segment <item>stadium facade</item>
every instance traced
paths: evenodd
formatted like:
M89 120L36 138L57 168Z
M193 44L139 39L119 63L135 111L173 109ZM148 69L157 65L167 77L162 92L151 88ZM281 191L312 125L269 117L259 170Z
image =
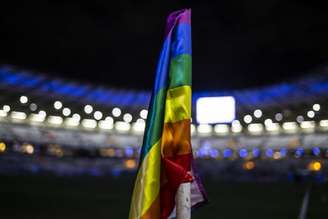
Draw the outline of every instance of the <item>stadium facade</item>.
M68 166L76 166L77 160L85 157L104 158L97 163L104 169L115 157L124 161L119 164L119 169L134 170L137 165L137 161L147 114L147 108L150 96L149 92L100 87L46 76L8 66L1 66L0 71L0 139L0 155L4 160L8 159L14 162L24 159L27 163L36 161L30 157L48 157L47 162L52 162L51 166L58 166L58 158ZM221 173L227 170L230 162L234 162L244 171L263 168L281 170L282 165L286 170L286 175L291 167L305 171L321 173L323 178L327 175L325 166L328 155L328 113L327 109L328 87L328 72L326 67L315 69L309 76L270 86L247 90L229 91L193 92L193 110L199 97L223 96L233 96L236 101L236 120L228 124L197 124L195 111L193 114L192 139L195 157L207 160L206 164L200 164L207 166L212 162L222 167ZM44 169L44 165L38 161L34 166L43 166L38 168ZM12 169L3 167L1 171L12 171ZM17 158L17 154L24 157Z

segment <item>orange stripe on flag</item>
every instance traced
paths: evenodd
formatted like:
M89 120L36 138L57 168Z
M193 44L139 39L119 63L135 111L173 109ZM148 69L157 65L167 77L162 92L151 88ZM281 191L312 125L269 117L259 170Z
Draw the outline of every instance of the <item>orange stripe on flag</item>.
M190 119L186 119L177 122L171 123L165 123L163 129L162 139L161 146L161 152L162 156L167 157L186 154L191 153L190 132Z

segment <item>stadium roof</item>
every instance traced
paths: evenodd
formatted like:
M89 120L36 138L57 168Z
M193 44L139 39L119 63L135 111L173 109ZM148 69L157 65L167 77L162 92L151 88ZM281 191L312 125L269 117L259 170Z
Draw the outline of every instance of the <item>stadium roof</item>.
M3 65L0 69L0 88L5 91L8 95L2 95L0 99L2 103L6 102L17 101L12 98L13 95L22 94L37 97L42 100L50 102L51 107L53 101L59 99L68 101L73 104L94 104L104 108L108 108L117 106L125 108L129 108L129 110L139 110L143 108L147 108L150 96L150 92L146 91L128 90L95 86L91 84L83 84L57 78L53 78L40 74ZM250 113L259 108L266 111L269 114L280 112L284 110L292 111L292 117L306 112L300 112L307 110L315 103L319 103L326 107L328 95L328 77L327 68L321 68L313 71L311 76L301 78L289 83L280 83L275 85L253 89L248 89L232 91L227 91L193 92L193 102L194 106L198 97L213 96L233 96L236 100L238 113L241 117L246 113ZM321 115L326 116L323 112Z

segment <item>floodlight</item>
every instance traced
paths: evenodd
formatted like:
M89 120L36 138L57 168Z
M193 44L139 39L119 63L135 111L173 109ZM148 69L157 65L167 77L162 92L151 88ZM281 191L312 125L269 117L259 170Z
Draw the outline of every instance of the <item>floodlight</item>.
M222 97L203 97L198 99L196 105L196 115L198 124L199 123L205 124L224 123L228 123L232 122L235 118L235 101L234 97L230 96L224 96Z

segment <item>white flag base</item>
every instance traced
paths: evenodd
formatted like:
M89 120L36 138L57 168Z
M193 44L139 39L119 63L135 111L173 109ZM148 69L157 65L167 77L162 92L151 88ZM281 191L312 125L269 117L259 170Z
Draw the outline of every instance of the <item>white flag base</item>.
M180 185L176 194L175 200L176 206L176 219L190 219L191 217L191 199L190 195L191 191L191 183L189 182L187 183L183 183Z

